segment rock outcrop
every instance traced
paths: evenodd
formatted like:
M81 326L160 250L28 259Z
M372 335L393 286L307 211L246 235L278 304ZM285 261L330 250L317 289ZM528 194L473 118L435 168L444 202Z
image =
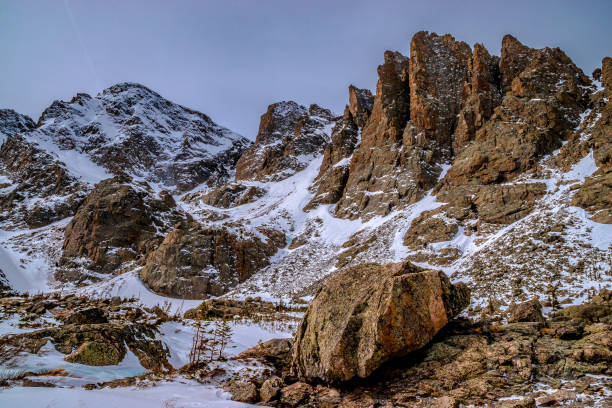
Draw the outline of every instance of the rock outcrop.
M539 158L561 147L562 141L567 139L579 123L579 116L588 107L588 92L591 82L577 66L558 48L530 49L521 45L517 40L507 36L503 41L500 63L502 86L506 91L501 103L494 111L489 120L476 132L474 141L457 156L442 182L452 185L501 183L513 180L517 175L534 168Z
M326 146L318 175L315 179L312 188L315 192L314 196L304 209L308 210L314 208L320 204L334 204L341 198L349 175L349 168L352 154L359 141L359 129L357 124L353 121L353 116L347 106L343 117L336 124L332 131L332 137L331 142Z
M170 296L188 299L201 299L213 295L217 296L225 293L228 289L245 280L261 268L269 265L269 258L275 254L279 248L286 245L284 234L277 231L267 230L260 231L267 237L266 241L255 236L239 237L224 229L205 228L195 221L186 221L177 224L158 247L148 255L140 274L142 281L155 292Z
M134 183L130 184L130 180L119 176L112 179L105 180L98 184L87 197L71 221L66 228L60 263L64 268L71 268L81 264L80 259L85 259L88 268L98 272L111 273L124 262L133 260L155 248L162 240L161 232L168 229L181 216L174 211L175 203L170 194L162 193L158 198L144 186L139 186ZM60 269L55 277L71 280L72 276L66 269Z
M200 202L203 204L220 208L231 208L252 202L264 196L266 192L263 188L257 186L247 185L240 182L232 182L204 192L196 192L185 195L182 200L190 203Z
M330 138L329 132L324 129L333 124L333 114L328 110L312 104L308 109L292 101L275 103L269 106L267 112L262 116L258 133L254 144L245 151L236 164L236 180L278 181L288 177L305 168L314 157L322 153Z
M456 41L451 35L439 36L434 33L420 32L413 37L411 44L410 59L396 52L385 52L385 63L378 68L379 79L372 112L362 131L361 143L352 156L349 174L343 194L336 207L336 215L345 218L356 218L363 215L385 215L392 210L419 201L425 191L433 187L442 169L438 164L450 161L452 154L452 135L457 125L457 118L465 98L463 88L468 76L472 55L470 47L465 43Z
M358 88L350 84L349 89L349 102L348 109L352 116L356 125L360 128L364 127L368 120L373 107L374 98L370 90Z
M447 216L460 220L474 219L478 218L484 222L496 224L509 224L522 218L532 211L538 198L542 197L546 192L546 184L538 182L530 183L479 185L465 185L453 187L438 194L438 200L450 204L445 208Z
M90 187L69 173L64 164L54 159L51 155L29 142L22 136L16 134L7 137L0 149L0 174L5 174L4 179L0 175L0 218L0 222L7 220L12 227L20 226L25 222L26 226L32 228L38 228L72 215L84 199Z
M284 338L282 339L272 339L250 348L239 354L236 358L239 359L255 359L267 362L277 366L281 362L285 362L290 357L292 345L292 339L288 338Z
M322 288L310 305L297 332L292 354L292 368L297 376L308 381L322 381L330 383L344 382L356 377L365 378L390 358L403 356L426 345L440 329L469 304L469 293L464 284L452 285L447 277L441 272L431 270L426 271L407 262L398 264L366 264L346 269L333 276Z
M144 368L155 371L161 371L173 368L168 361L170 354L166 345L160 340L156 320L152 312L143 310L119 299L115 302L111 302L107 299L93 299L71 295L63 297L56 293L51 295L5 298L0 302L0 308L3 312L22 319L25 325L42 315L58 317L58 326L40 328L36 324L31 326L33 330L17 334L6 334L0 337L0 347L3 352L2 358L4 363L20 353L45 354L40 350L44 347L63 354L66 361L92 366L112 366L120 363L129 351L134 353Z

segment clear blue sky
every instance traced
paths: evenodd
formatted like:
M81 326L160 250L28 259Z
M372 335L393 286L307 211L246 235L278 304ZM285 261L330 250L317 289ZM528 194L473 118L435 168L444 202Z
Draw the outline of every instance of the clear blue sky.
M411 35L421 30L449 33L471 45L477 42L484 43L491 53L498 55L502 36L509 32L531 47L559 46L589 75L600 63L603 56L612 55L612 1L430 1L297 1L233 0L215 1L127 1L0 0L0 108L11 108L36 118L55 99L69 99L77 92L95 93L115 83L129 81L142 83L171 100L206 113L216 121L250 138L256 134L260 116L271 102L291 99L303 104L318 103L341 113L347 99L348 84L374 89L376 81L376 68L387 48L408 54Z

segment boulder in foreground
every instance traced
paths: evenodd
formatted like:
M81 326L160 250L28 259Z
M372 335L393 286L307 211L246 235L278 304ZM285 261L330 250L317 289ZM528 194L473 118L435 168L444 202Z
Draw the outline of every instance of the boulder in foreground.
M335 383L347 381L355 377L366 378L383 363L394 357L403 356L426 345L442 327L469 304L469 291L464 284L452 285L446 275L439 271L425 270L405 262L394 264L365 264L349 268L337 274L325 284L312 302L298 330L292 352L292 369L297 376L305 381Z

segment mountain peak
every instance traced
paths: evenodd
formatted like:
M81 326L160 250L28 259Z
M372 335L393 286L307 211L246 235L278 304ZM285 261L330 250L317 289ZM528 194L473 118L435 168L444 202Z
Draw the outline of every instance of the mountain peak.
M231 177L231 170L239 155L250 143L247 139L215 123L206 115L171 102L142 84L124 82L109 87L94 97L80 92L68 102L55 100L42 114L36 130L30 137L35 143L56 146L60 152L70 150L86 155L95 163L114 174L127 174L180 191L188 190L204 182L219 183Z
M111 86L103 90L98 96L111 95L116 96L116 95L128 93L137 95L142 96L150 96L158 98L163 99L163 97L149 88L141 84L132 82L122 82Z

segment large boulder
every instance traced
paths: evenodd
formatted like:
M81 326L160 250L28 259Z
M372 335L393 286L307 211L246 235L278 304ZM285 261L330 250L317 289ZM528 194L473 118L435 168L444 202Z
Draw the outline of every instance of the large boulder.
M509 316L508 317L508 323L525 322L537 322L541 324L545 324L545 319L542 314L542 306L537 298L530 301L517 304L511 304L507 312Z
M425 270L405 262L394 264L365 264L346 269L333 277L324 285L311 304L303 319L297 332L292 352L292 369L299 378L308 381L321 381L332 383L347 381L355 377L367 377L384 362L394 357L403 356L426 345L442 327L469 304L469 291L464 284L453 285L444 273L432 270Z
M278 367L284 366L290 359L292 347L292 339L286 338L279 338L277 339L272 339L262 343L259 343L239 354L236 358L239 359L255 359L266 362Z
M255 201L266 194L266 190L258 186L246 185L239 182L231 182L210 190L198 191L185 195L182 200L189 203L197 204L201 203L210 206L222 208L231 208Z
M91 341L86 341L74 351L64 358L66 361L76 363L93 366L102 366L115 365L120 363L126 354L126 349L120 345L117 345L110 343Z
M64 322L66 324L100 324L107 323L108 319L102 309L96 307L92 307L74 312L65 319Z
M257 387L253 382L247 380L241 379L229 382L224 386L224 390L232 395L232 400L242 402L249 403L256 402L258 398Z

